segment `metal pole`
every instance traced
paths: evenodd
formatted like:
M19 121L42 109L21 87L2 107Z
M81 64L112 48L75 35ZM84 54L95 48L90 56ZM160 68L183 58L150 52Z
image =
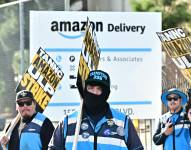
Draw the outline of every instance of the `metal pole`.
M3 8L9 6L15 5L21 2L25 2L30 1L32 0L19 0L15 1L6 3L0 5L0 8Z
M70 0L64 0L64 7L65 11L69 11L70 9Z
M24 72L24 18L23 11L24 9L22 0L19 0L19 18L20 32L20 75L22 76Z

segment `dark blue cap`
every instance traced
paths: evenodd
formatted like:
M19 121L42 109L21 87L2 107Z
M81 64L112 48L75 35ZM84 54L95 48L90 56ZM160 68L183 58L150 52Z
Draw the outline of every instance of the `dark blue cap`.
M86 86L88 84L98 85L106 87L110 89L110 78L108 74L108 73L105 72L101 70L93 70L89 73L88 77L85 82Z

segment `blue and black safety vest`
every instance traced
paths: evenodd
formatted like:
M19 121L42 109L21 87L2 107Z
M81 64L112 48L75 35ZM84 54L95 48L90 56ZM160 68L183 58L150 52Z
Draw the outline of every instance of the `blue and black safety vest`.
M40 133L41 127L43 123L46 118L43 114L39 113L36 114L36 115L30 123L28 124L27 125L22 131L20 139L20 150L42 150L42 145L40 137Z
M169 112L163 115L162 115L161 119L160 119L162 127L162 133L165 128L164 124L167 124L165 123L171 121L174 127L174 130L172 134L168 135L165 140L164 146L164 150L191 150L191 140L189 128L190 128L190 124L186 119L185 121L184 114L185 116L184 112L172 114Z
M96 149L103 150L127 150L128 128L128 120L129 118L125 115L111 108L110 107L110 111L94 126L91 121L91 120L87 115L83 115L83 116L80 128L80 132L78 138L77 150L87 150L91 149L98 150ZM74 140L75 130L77 120L76 119L78 114L79 113L75 112L74 113L66 117L64 121L64 130L65 146L66 150L68 150L72 149L73 144Z

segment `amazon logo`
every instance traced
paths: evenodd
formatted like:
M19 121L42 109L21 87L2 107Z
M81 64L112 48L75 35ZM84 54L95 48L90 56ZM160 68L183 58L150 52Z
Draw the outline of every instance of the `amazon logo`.
M82 22L76 21L52 21L51 24L51 31L54 32L58 32L59 35L65 38L72 39L81 38L79 37L83 36L86 28L86 23L88 22L84 21L80 21ZM102 32L103 30L103 22L90 22L92 29L96 32Z

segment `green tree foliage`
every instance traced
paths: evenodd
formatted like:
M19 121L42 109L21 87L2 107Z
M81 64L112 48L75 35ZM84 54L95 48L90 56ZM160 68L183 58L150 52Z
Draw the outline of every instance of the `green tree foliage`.
M19 4L16 4L11 6L0 8L0 71L0 114L6 110L11 110L11 114L15 114L15 89L19 79L22 75L20 70L21 65L21 59L24 59L24 67L23 65L24 70L28 67L29 63L29 16L30 10L64 10L64 8L63 1L42 0L38 0L32 1L33 0L23 3L23 8L24 30L24 56L21 57L20 48L20 26L19 21L20 17L19 12ZM0 4L11 2L16 0L0 0Z
M0 76L1 86L2 90L0 94L0 104L2 107L1 111L4 111L8 106L10 111L11 109L11 113L15 113L15 86L14 75L14 71L12 67L12 63L14 52L14 50L19 48L19 38L18 40L19 34L18 34L19 29L17 28L18 24L18 17L16 17L17 11L18 13L17 7L11 7L7 8L4 8L0 10L1 11L0 16L1 17L0 22L0 69L4 70L0 72Z
M15 51L13 58L13 62L12 66L14 70L15 75L18 76L20 73L20 68L21 60L21 56L20 51ZM29 51L25 49L24 52L24 63L26 67L29 66L29 58L28 60L29 55ZM15 80L18 85L18 79Z
M189 1L191 0L130 0L131 6L132 4L132 9L135 11L146 12L144 11L155 12L162 12L162 29L164 30L169 28L180 27L186 28L189 32L191 28L191 4Z
M14 1L16 0L0 0L0 4L2 4Z

